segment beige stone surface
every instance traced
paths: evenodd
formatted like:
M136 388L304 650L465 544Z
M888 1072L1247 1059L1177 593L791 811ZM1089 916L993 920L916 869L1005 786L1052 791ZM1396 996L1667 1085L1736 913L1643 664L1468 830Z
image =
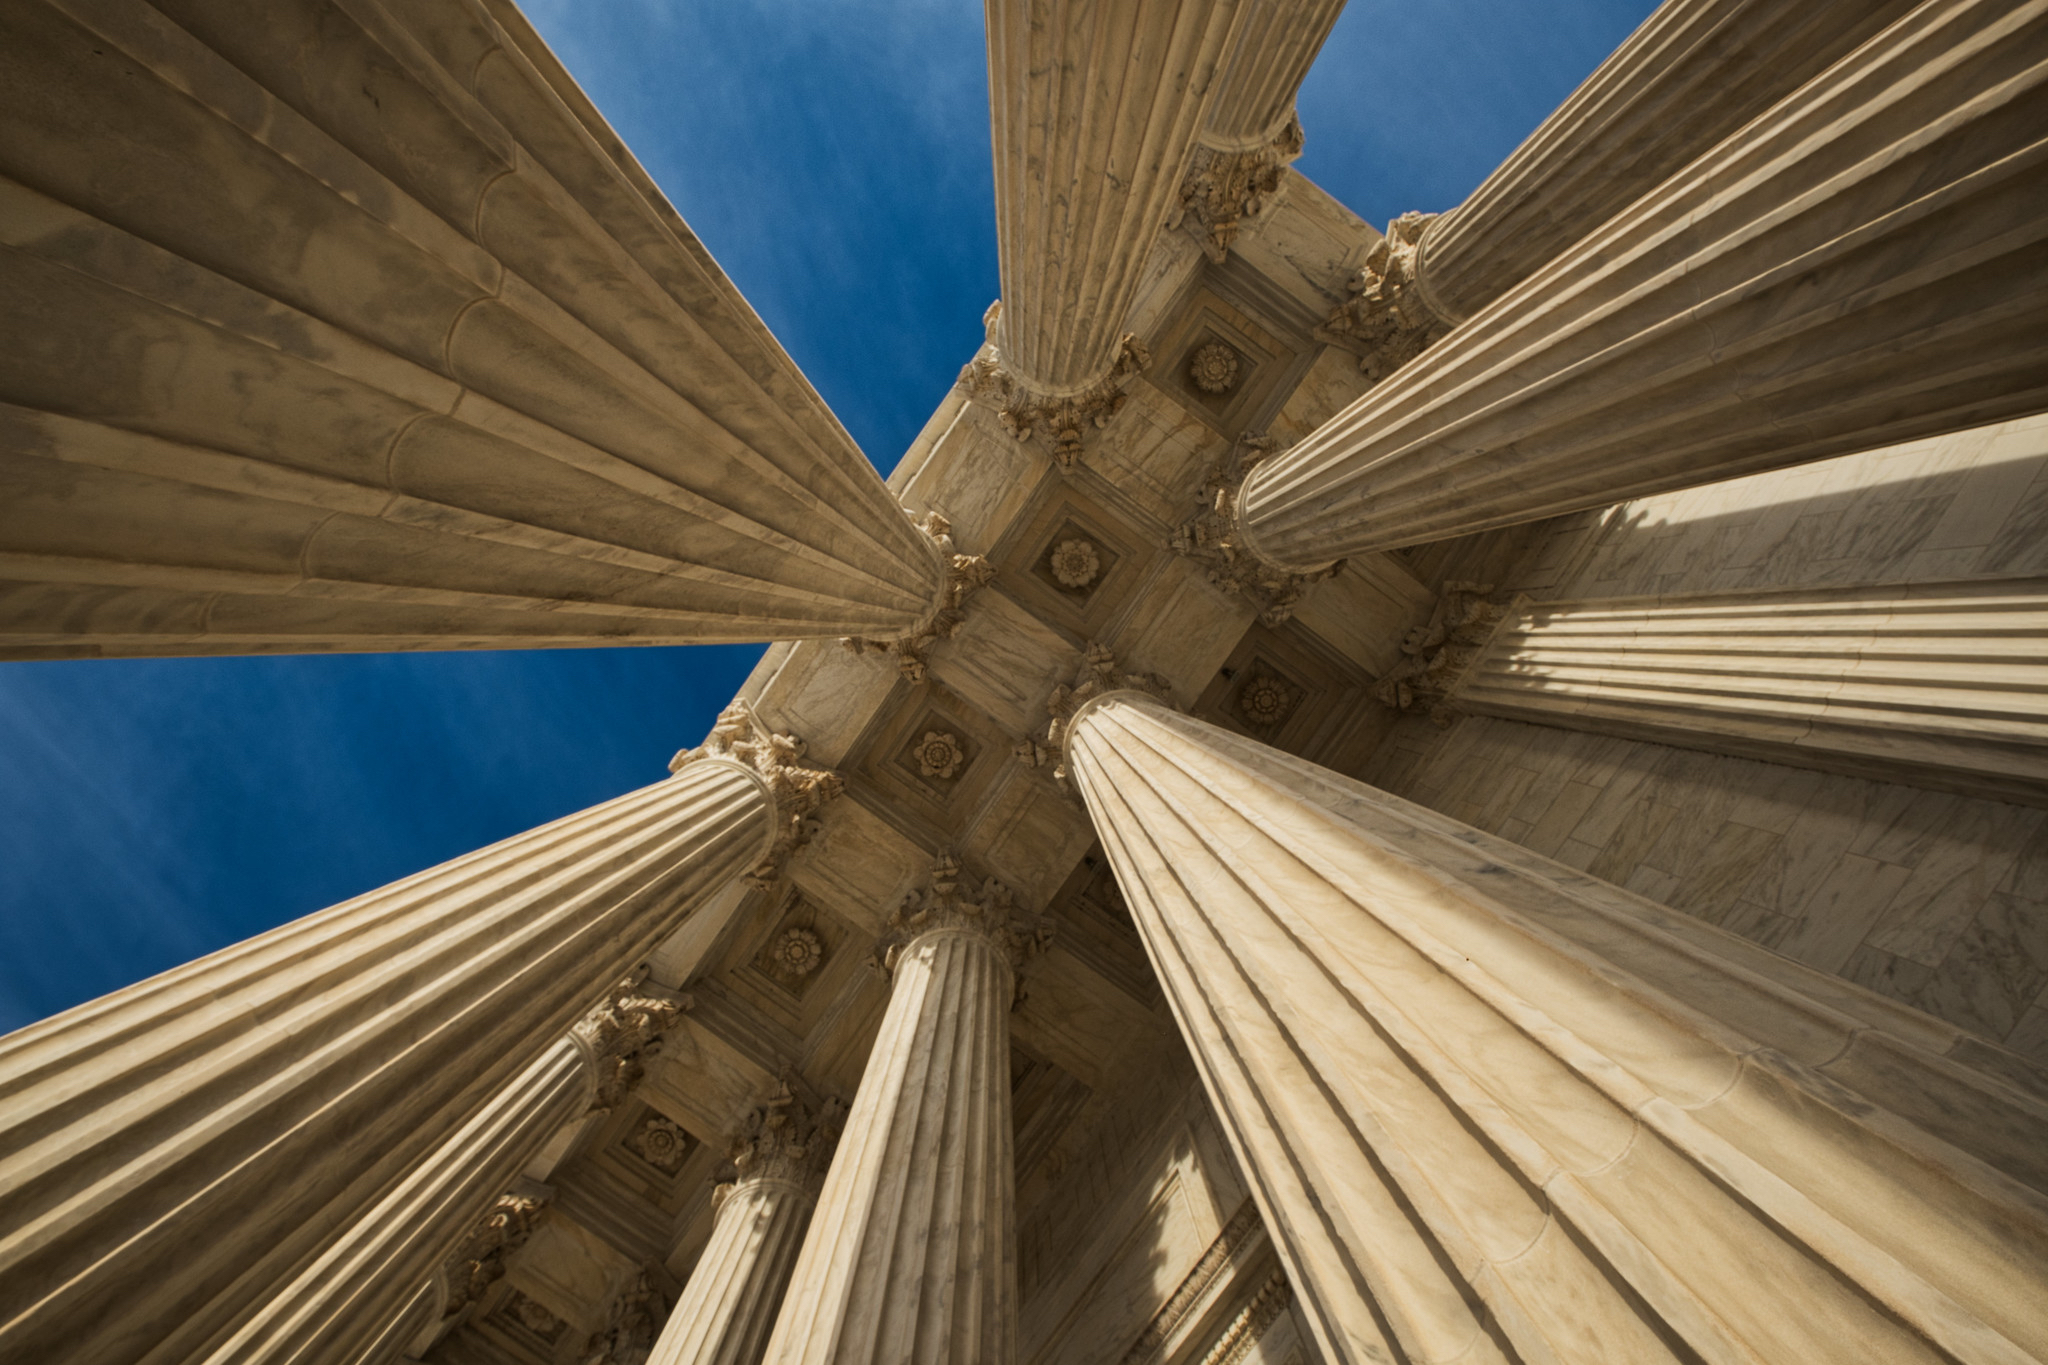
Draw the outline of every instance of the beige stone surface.
M1107 11L1073 0L1002 0L987 9L999 254L1004 304L996 345L1003 363L1033 390L1058 397L1098 383L1113 363L1155 238L1178 191L1180 174L1206 122L1251 4L1238 0L1203 0L1189 5L1142 0ZM1123 109L1148 110L1142 119L1119 116Z
M1906 782L1996 800L2048 805L2048 579L2018 578L1832 588L1537 602L1521 599L1452 687L1448 703L1458 710Z
M27 1302L0 1330L0 1351L26 1359L78 1351L103 1360L177 1359L250 1315L301 1261L331 1243L396 1179L417 1165L704 900L758 857L771 838L774 808L761 777L721 759L690 764L677 776L309 917L0 1039L6 1158L0 1165L0 1270Z
M888 961L894 976L889 1005L763 1359L776 1363L887 1360L925 1363L971 1360L999 1365L1014 1359L1017 1331L1008 1013L1014 985L1006 938L1007 893L991 885L976 893L961 887L942 859L931 890L908 902L893 920Z
M174 24L144 5L24 4L8 15L0 221L16 340L0 391L0 650L9 658L662 643L903 632L932 610L942 571L851 439L521 18L454 3L357 12L294 0L253 26L230 4L173 4ZM133 74L108 81L104 52Z
M2025 1359L2048 1350L2048 1322L2033 1291L2048 1270L2048 1170L2039 1159L2048 1103L1962 1061L1964 1035L1463 825L1123 693L1080 713L1068 742L1070 766L1091 810L1326 1358L1557 1358L1644 1361L1738 1351L1769 1360Z
M2042 200L2035 183L2036 129L2048 115L2048 66L2038 62L2043 15L1985 0L1924 5L1566 251L1289 451L1252 471L1238 499L1247 548L1278 568L1302 573L1351 554L1436 540L2039 411L2048 401L2038 347L2048 334L2048 276L2029 245ZM1902 80L1906 69L1943 73L1940 80Z

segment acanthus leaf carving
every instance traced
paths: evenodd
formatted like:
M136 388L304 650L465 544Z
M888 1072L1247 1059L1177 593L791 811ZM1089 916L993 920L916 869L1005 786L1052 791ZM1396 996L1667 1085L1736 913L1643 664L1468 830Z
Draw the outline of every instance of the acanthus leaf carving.
M1359 356L1359 371L1370 383L1380 382L1448 332L1456 321L1432 303L1421 275L1419 255L1424 233L1436 215L1409 212L1395 219L1346 286L1350 296L1332 312L1314 335Z
M1128 383L1151 363L1150 351L1130 332L1121 337L1112 365L1103 376L1078 393L1056 396L1036 392L1006 365L996 341L1002 305L998 299L985 314L986 345L962 370L955 385L968 399L995 412L1007 432L1020 443L1039 437L1062 473L1071 473L1080 465L1086 431L1106 427L1126 403Z
M443 1316L453 1316L478 1298L505 1273L505 1259L526 1242L554 1191L550 1187L526 1181L519 1189L500 1195L491 1208L476 1222L442 1266L448 1291Z
M842 638L841 645L856 655L874 653L893 657L901 676L912 685L922 684L927 679L929 649L940 640L953 638L965 620L963 604L969 595L992 580L995 572L984 556L958 553L952 541L950 520L935 511L913 521L932 542L947 564L945 584L931 614L907 635L888 641L859 637Z
M935 857L929 887L911 890L895 910L874 947L870 965L884 976L893 975L905 949L919 938L934 932L967 931L983 935L1016 969L1045 949L1054 935L1053 921L1017 907L1011 889L996 878L986 878L977 889L969 889L961 879L961 863L949 850ZM1012 1005L1023 1002L1021 982Z
M677 753L669 765L673 774L696 762L719 759L742 764L764 779L774 800L777 829L768 853L746 874L752 884L766 890L778 881L789 857L814 836L820 827L816 812L844 792L844 781L835 771L806 768L799 763L805 751L805 743L794 735L772 732L755 717L750 703L738 699L724 709L702 746Z
M1282 191L1286 167L1300 156L1306 139L1299 118L1291 115L1279 133L1267 144L1247 150L1225 150L1198 145L1180 187L1179 202L1167 219L1167 229L1188 225L1212 263L1223 264L1246 220L1257 220L1278 202Z
M1199 562L1211 584L1240 592L1251 601L1262 623L1273 629L1288 620L1307 588L1335 574L1342 566L1342 560L1304 575L1275 567L1254 555L1245 542L1238 516L1238 498L1246 476L1279 449L1279 442L1262 434L1242 434L1223 460L1211 466L1200 490L1200 511L1174 531L1167 545L1177 553Z
M644 1060L658 1053L666 1030L695 1003L691 996L646 984L644 970L617 983L602 1002L571 1027L572 1035L585 1054L594 1079L589 1106L590 1110L615 1108L644 1074Z
M1511 606L1491 598L1493 585L1449 580L1444 585L1429 623L1409 629L1401 645L1403 657L1375 686L1375 697L1384 705L1404 712L1427 706L1433 724L1446 729L1457 717L1450 696L1465 671L1480 654L1508 614Z
M786 1074L770 1097L750 1112L730 1146L733 1181L721 1184L713 1199L720 1205L738 1186L757 1181L779 1181L796 1185L815 1196L828 1171L848 1109L838 1098L818 1095L793 1074Z
M614 1297L608 1313L606 1326L590 1335L579 1365L647 1365L671 1307L656 1282L656 1272L651 1268L644 1269Z
M1028 766L1039 767L1055 762L1054 778L1062 790L1069 790L1063 745L1072 720L1089 701L1112 691L1137 690L1174 705L1169 684L1155 676L1122 670L1112 651L1100 643L1089 643L1073 683L1055 685L1046 703L1050 721L1044 742L1027 737L1014 746L1013 753Z

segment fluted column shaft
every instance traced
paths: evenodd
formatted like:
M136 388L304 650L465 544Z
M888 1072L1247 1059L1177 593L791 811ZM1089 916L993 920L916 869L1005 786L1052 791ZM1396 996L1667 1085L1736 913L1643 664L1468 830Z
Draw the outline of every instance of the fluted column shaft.
M12 1359L179 1360L233 1330L455 1131L702 902L789 838L836 780L777 763L801 746L750 744L751 718L730 713L675 777L349 901L0 1039L0 1355Z
M649 1361L649 1365L756 1365L762 1358L810 1222L817 1191L784 1179L759 1179L737 1183L718 1211L712 1235Z
M1015 1357L1017 1297L1014 1237L1014 1188L1007 1023L1015 985L1003 933L1003 907L984 890L981 911L962 910L943 880L936 911L901 929L890 951L894 980L887 1009L764 1358L773 1365L1006 1365Z
M416 1317L412 1299L486 1210L562 1127L590 1108L610 1108L641 1075L640 1059L682 1008L683 1000L629 979L514 1079L340 1236L235 1333L204 1358L213 1365L345 1365L371 1360L380 1340L393 1348L404 1334L379 1328Z
M13 337L0 399L0 658L643 644L907 633L935 611L946 567L815 392L538 38L510 9L441 0L386 6L279 0L258 24L233 0L28 0L0 18L0 274Z
M2048 1358L2048 1211L2043 1099L1965 1063L2000 1051L1939 1022L1463 825L1181 714L1138 692L1111 692L1086 703L1068 724L1065 757L1328 1361L2024 1361Z
M1035 394L1058 397L1080 393L1103 380L1115 364L1147 256L1179 192L1180 180L1236 42L1247 0L1134 0L1114 5L1081 0L986 0L1002 314L993 340L1004 366Z
M2048 405L2048 196L2040 191L2048 143L2048 7L2006 0L1931 0L1714 148L1245 480L1237 501L1244 548L1277 569L1304 573L1346 556L1440 539L2030 413Z
M1500 625L1449 693L1456 710L1580 729L1956 791L1993 800L2048 803L2048 583L2032 578L1520 604Z
M1224 151L1252 151L1265 147L1281 135L1292 116L1298 90L1343 9L1345 0L1258 0L1241 26L1240 35L1200 140L1204 146Z
M1421 238L1418 264L1429 299L1455 321L1471 316L1699 156L1912 9L1912 0L1850 0L1818 6L1788 6L1773 0L1667 0L1460 205L1434 218Z

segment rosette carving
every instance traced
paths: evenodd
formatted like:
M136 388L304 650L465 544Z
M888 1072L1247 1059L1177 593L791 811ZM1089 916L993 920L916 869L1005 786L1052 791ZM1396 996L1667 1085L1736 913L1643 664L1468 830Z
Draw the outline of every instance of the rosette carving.
M887 976L893 974L904 950L917 939L933 932L968 931L986 936L1016 969L1045 948L1054 934L1051 921L1016 907L1011 889L995 878L986 879L974 890L960 880L961 864L952 852L943 852L935 859L929 888L912 890L892 915L874 950L870 965Z
M1002 305L999 299L984 316L987 341L981 352L963 369L955 385L969 400L994 411L1010 435L1021 443L1038 436L1062 472L1071 472L1079 465L1087 430L1105 428L1124 405L1129 381L1151 363L1150 351L1132 334L1123 335L1109 372L1078 393L1056 397L1036 392L1006 365L995 340Z
M835 772L804 767L799 764L805 750L804 742L793 735L774 733L758 722L749 703L741 699L724 708L702 746L676 754L669 767L675 773L692 763L712 759L732 761L752 769L764 779L774 799L778 829L768 853L746 874L753 884L766 890L778 880L790 855L807 843L819 828L816 812L844 791L844 780Z
M903 678L914 685L925 682L929 649L940 640L953 638L964 621L963 602L972 592L991 581L995 572L984 556L957 553L951 536L949 520L938 512L930 512L915 522L933 543L948 564L945 584L932 614L909 634L889 642L859 637L845 637L840 643L854 654L878 653L893 657Z
M1456 321L1431 303L1421 277L1418 257L1424 232L1435 216L1412 211L1395 219L1346 287L1349 295L1315 332L1317 338L1358 354L1360 373L1373 383L1385 378L1447 333Z
M595 1080L590 1106L594 1110L614 1108L644 1075L643 1060L658 1053L665 1030L695 1002L688 996L644 983L645 971L615 984L606 1000L571 1027L572 1036L585 1054Z
M1288 619L1307 588L1331 576L1343 566L1341 561L1304 575L1277 568L1258 558L1244 542L1237 511L1238 497L1246 476L1277 450L1277 442L1262 435L1248 433L1240 436L1224 460L1212 466L1201 487L1200 512L1176 529L1167 543L1175 552L1200 562L1210 583L1241 592L1252 602L1263 625L1278 627Z
M1306 139L1298 118L1293 116L1269 144L1241 152L1197 146L1181 184L1179 203L1166 222L1168 229L1186 225L1193 231L1212 263L1223 264L1245 221L1259 218L1280 199L1286 167L1300 156Z

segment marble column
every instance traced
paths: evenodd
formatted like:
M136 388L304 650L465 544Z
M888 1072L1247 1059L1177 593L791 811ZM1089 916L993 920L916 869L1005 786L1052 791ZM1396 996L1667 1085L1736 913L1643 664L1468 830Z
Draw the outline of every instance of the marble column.
M1295 113L1295 99L1301 84L1343 8L1343 0L1257 0L1243 24L1220 89L1181 184L1179 209L1169 215L1169 226L1186 222L1215 264L1224 261L1245 220L1258 218L1279 198L1286 168L1301 152L1305 136Z
M181 1361L232 1332L469 1120L689 915L738 875L771 876L819 804L838 790L838 777L797 767L798 741L760 732L742 703L734 705L701 748L679 756L673 778L410 877L0 1039L0 1358Z
M1314 571L1348 555L1418 544L2001 420L2048 407L2048 198L2040 191L2048 139L2048 10L2001 0L1930 0L1611 220L1287 451L1254 467L1236 494L1231 534L1241 549L1280 572Z
M801 1095L786 1083L768 1103L754 1111L734 1147L735 1182L719 1190L713 1232L650 1358L649 1365L758 1365L766 1348L838 1137L845 1110L838 1102Z
M877 946L878 965L893 975L890 1000L764 1357L772 1365L1006 1365L1015 1358L1017 1303L1008 1033L1017 962L1040 941L1034 921L1015 912L1009 890L991 879L974 892L961 882L958 861L942 855L928 890L911 893Z
M2048 803L2048 580L2028 578L1515 604L1449 688L1444 703L1454 711L1556 725L1952 791L2002 802Z
M2024 1361L2048 1358L2047 1104L2022 1060L1950 1026L1469 827L1177 712L1108 667L1069 694L1055 736L1104 847L1326 1361L1379 1361Z
M1360 371L1376 381L1496 299L1702 154L1912 9L1914 0L1856 0L1820 6L1788 6L1773 0L1668 0L1462 203L1441 215L1406 214L1389 226L1385 241L1350 283L1351 296L1326 322L1322 336L1360 355Z
M205 1359L211 1364L346 1365L361 1360L382 1336L379 1325L409 1319L417 1292L487 1208L563 1126L591 1110L613 1107L640 1077L643 1057L658 1048L661 1034L685 1006L682 998L642 983L637 973L614 986L605 1000L529 1066Z
M906 634L932 616L947 567L810 385L515 9L443 0L370 7L278 0L257 24L231 0L23 0L0 19L0 279L13 325L0 391L0 658L641 644Z
M998 247L1003 300L988 316L990 346L962 373L961 386L972 398L997 409L1019 440L1038 434L1063 468L1075 464L1087 429L1106 423L1122 402L1123 385L1149 360L1141 341L1124 330L1155 240L1177 202L1181 181L1252 0L1136 0L1110 5L1087 0L986 0Z

